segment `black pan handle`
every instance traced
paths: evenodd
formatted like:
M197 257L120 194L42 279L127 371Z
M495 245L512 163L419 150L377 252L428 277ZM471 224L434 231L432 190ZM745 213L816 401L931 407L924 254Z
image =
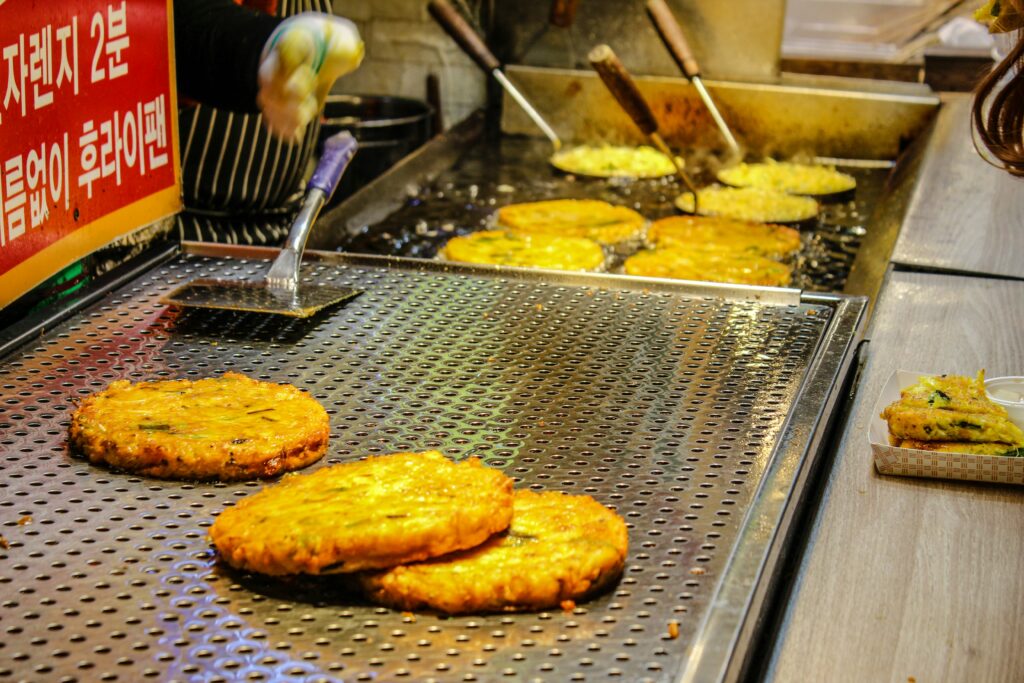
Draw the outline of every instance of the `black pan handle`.
M482 68L488 73L501 68L500 62L490 50L476 32L447 0L431 0L428 4L428 10L432 16L466 53L470 57Z
M690 79L700 76L700 68L680 25L665 0L648 0L646 7L648 13L666 47L687 78Z
M658 124L649 106L630 75L609 45L602 44L593 48L588 55L589 61L611 93L644 134L651 135L657 132Z

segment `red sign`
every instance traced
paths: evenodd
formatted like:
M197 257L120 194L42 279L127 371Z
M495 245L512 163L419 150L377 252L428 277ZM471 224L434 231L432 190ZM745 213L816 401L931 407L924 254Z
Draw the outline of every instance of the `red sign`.
M177 111L173 73L170 0L0 0L0 308L73 262L116 238L181 209L180 173L177 149Z

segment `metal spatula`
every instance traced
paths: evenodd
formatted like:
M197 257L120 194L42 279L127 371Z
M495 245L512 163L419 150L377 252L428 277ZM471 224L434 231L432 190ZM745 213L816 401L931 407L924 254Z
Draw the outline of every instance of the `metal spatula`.
M327 139L319 162L308 184L304 202L291 228L285 244L264 278L256 280L245 280L202 278L190 281L163 297L162 302L181 306L277 314L305 318L327 307L358 296L361 290L321 285L303 285L299 283L299 266L309 233L324 204L329 200L347 166L356 152L357 142L350 132L343 131Z

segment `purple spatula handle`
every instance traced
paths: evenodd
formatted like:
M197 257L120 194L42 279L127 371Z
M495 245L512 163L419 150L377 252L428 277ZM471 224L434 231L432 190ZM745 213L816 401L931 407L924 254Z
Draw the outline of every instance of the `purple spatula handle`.
M315 188L324 192L328 201L333 194L346 168L357 150L357 142L350 132L342 131L332 136L325 141L323 150L319 161L308 184L307 189Z

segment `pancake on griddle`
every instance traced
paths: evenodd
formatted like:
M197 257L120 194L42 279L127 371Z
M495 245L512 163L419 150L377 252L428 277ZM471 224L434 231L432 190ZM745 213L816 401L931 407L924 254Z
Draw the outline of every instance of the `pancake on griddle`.
M795 229L781 225L758 223L720 217L685 215L664 218L653 222L648 229L647 240L657 247L680 247L690 249L741 254L751 254L776 259L786 258L799 250L801 245L800 233Z
M433 560L362 574L356 577L370 598L376 602L403 610L427 609L450 614L535 610L554 607L567 600L578 601L589 597L608 587L622 572L628 547L627 527L621 517L589 496L523 490L515 492L512 524L508 531L489 540L481 546Z
M758 255L722 253L675 247L668 247L651 250L643 250L627 258L624 264L624 271L630 275L765 286L786 286L792 281L792 270L788 265Z
M568 173L607 178L623 177L628 178L655 178L667 176L676 172L676 167L669 157L652 147L643 145L635 147L625 146L599 145L601 146L579 146L558 152L551 159L551 163L558 169Z
M448 260L484 264L577 271L592 271L600 269L604 264L606 257L599 244L586 238L543 234L522 234L499 230L478 231L464 236L454 237L446 243L441 255Z
M799 195L820 196L836 195L849 192L856 187L856 179L852 176L828 166L802 164L790 162L781 162L770 160L760 163L742 163L720 170L717 175L718 179L725 184L738 187L757 187Z
M104 463L118 469L160 478L192 480L235 480L270 477L305 466L319 459L326 450L329 436L328 413L316 400L294 386L258 381L230 371L219 378L138 382L115 381L106 389L84 399L71 418L70 445L94 463Z
M561 199L508 205L499 209L496 216L497 226L517 233L535 235L541 234L568 237L586 238L604 245L613 245L641 237L647 220L642 215L627 207L614 205L604 201L585 199Z
M220 514L210 529L210 537L224 561L236 568L274 575L343 573L388 567L430 558L478 545L509 526L512 515L512 480L498 470L486 467L475 457L456 464L435 450L421 453L397 453L323 468L310 474L294 475L241 500Z
M921 376L916 384L902 390L900 399L887 406L880 415L887 423L891 437L896 439L929 442L962 442L1007 444L1016 449L1024 445L1024 432L1010 420L1005 409L987 398L984 386L984 371L973 378L951 375Z
M819 212L819 205L814 199L761 188L747 187L737 188L712 185L699 190L699 214L706 216L718 216L754 222L773 223L800 223L815 218ZM676 197L675 206L685 213L694 213L693 198L692 194L686 193Z

